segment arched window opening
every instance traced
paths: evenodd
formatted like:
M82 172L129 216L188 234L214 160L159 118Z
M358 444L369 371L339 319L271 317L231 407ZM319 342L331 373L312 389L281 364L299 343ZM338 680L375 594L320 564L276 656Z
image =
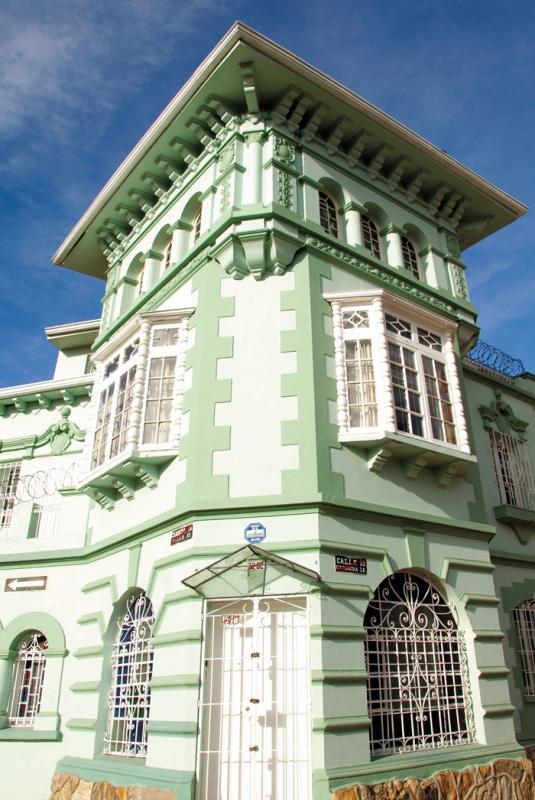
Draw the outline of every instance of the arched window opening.
M201 233L202 211L202 205L199 206L192 220L192 229L193 243L196 243L199 238Z
M38 631L31 631L20 642L17 649L13 685L9 715L9 725L15 727L31 727L34 723L36 716L40 709L46 663L46 657L45 652L48 646L47 638Z
M514 610L514 616L518 639L521 664L526 695L531 697L535 696L535 599L529 599L519 604Z
M104 742L104 750L106 754L138 757L145 757L147 748L147 725L150 709L150 681L152 676L154 653L152 641L154 618L152 603L144 593L136 593L128 600L126 613L119 623L118 635L112 650L112 677L109 698L109 709L107 730Z
M435 588L425 578L401 571L391 576L380 584L368 606L364 620L367 636L365 645L368 674L368 710L371 721L370 743L373 756L465 744L474 741L475 736L464 635L458 628L450 607Z
M162 259L163 271L166 271L170 267L171 263L171 256L172 240L172 236L167 241L163 249L162 254Z
M366 214L362 214L361 217L362 242L364 247L370 251L372 255L378 259L381 259L381 251L379 234L377 226L374 220Z
M320 190L319 193L319 209L320 223L323 229L329 234L337 238L338 238L339 234L338 217L335 203L332 197L324 191Z
M418 257L413 242L406 236L401 236L401 244L403 261L403 265L415 278L420 279L420 269Z

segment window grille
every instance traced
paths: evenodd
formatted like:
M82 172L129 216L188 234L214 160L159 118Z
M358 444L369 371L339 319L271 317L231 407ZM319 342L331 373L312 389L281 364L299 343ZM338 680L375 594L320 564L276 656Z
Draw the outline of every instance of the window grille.
M436 589L425 579L409 573L396 573L381 583L367 609L364 622L367 634L365 649L368 674L368 710L371 721L370 743L372 755L376 756L399 752L460 745L474 741L475 735L464 633L458 630L452 611Z
M40 708L46 662L45 652L48 646L47 638L39 631L32 631L20 643L17 650L9 715L9 725L16 727L31 727Z
M338 238L338 221L336 207L334 201L328 194L323 191L319 191L319 208L320 224L327 233L337 238Z
M362 232L363 246L370 251L372 255L378 259L381 259L381 250L378 230L376 224L372 218L365 214L361 214L361 228Z
M145 757L147 749L147 723L149 718L151 694L150 681L152 676L154 653L152 641L152 630L154 622L154 615L151 601L144 593L134 595L128 600L126 613L120 622L118 635L112 651L112 679L108 703L109 709L107 730L104 741L104 750L105 754L138 757Z
M519 604L514 610L514 616L519 644L519 649L525 689L528 696L535 696L535 599L530 599Z
M33 509L33 512L36 516L35 534L36 538L47 538L55 535L56 533L61 505L57 504L36 504Z
M420 270L419 263L415 248L411 240L405 236L401 236L401 245L403 261L403 265L415 278L420 279Z
M531 510L535 510L535 484L530 464L526 445L524 441L512 435L491 430L490 433L493 458L501 502L512 506Z
M21 463L7 463L0 465L0 531L7 531L11 524L13 511L16 501L16 494L20 476Z

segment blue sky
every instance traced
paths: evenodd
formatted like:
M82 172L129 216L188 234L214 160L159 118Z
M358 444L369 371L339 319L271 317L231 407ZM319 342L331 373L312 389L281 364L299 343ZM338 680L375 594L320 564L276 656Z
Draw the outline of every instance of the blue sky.
M98 317L103 283L50 264L51 255L123 158L234 20L239 18L339 80L534 209L524 218L464 253L473 301L479 310L483 338L524 361L525 367L535 372L535 357L531 347L534 331L535 270L532 259L535 219L534 137L535 121L535 4L518 0L447 0L341 0L337 2L260 0L253 3L237 0L83 0L4 0L0 7L0 237L0 267L4 292L0 315L4 346L0 349L0 386L45 379L52 375L55 352L42 335L43 326Z

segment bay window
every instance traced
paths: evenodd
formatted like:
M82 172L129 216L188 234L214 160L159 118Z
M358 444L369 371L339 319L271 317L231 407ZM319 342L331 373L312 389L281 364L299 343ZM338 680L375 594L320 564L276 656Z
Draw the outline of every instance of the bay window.
M102 379L96 383L96 417L89 469L95 469L125 453L146 448L174 447L177 443L178 418L180 410L182 378L185 358L185 345L187 337L187 319L171 318L165 313L158 315L145 315L130 327L130 337L122 336L122 345L113 350L109 344L95 359L100 362L99 374Z
M333 307L339 436L341 441L377 442L389 438L393 441L418 448L419 441L470 452L454 349L455 325L449 321L410 303L390 296L381 290L327 297Z

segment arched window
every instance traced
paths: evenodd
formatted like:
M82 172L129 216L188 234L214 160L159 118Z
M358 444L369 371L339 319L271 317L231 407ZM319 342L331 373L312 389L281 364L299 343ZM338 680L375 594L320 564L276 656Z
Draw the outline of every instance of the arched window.
M150 682L152 675L154 653L152 642L152 630L154 619L152 603L146 595L138 592L130 597L124 617L120 620L118 635L112 649L112 677L109 698L109 709L107 730L104 743L104 753L115 755L145 757L147 747L147 725L150 709Z
M9 713L9 725L16 727L30 727L34 724L35 718L40 709L46 663L46 657L45 652L48 646L47 638L38 631L30 631L20 642L17 649L10 708Z
M403 265L415 278L420 279L420 269L419 262L413 242L406 236L402 235L401 238L401 244L403 261Z
M364 247L370 251L373 256L379 259L381 258L381 251L379 234L377 226L374 220L366 214L362 214L361 217L362 242Z
M139 298L144 292L144 282L145 264L143 263L140 268L137 277L137 281L136 294Z
M165 271L170 267L171 263L172 236L170 237L165 244L162 253L163 258L162 259L162 263L163 271Z
M527 696L535 696L535 599L529 599L519 604L514 610L514 617L518 637L520 657L522 668L524 684Z
M202 211L202 205L199 206L193 217L192 222L192 230L193 244L199 239L201 233Z
M319 193L319 210L320 224L327 233L337 238L339 234L338 219L335 202L331 196L324 191L320 190Z
M367 637L365 645L368 674L368 710L371 721L371 755L379 755L463 744L474 740L474 726L464 636L458 629L451 609L436 589L425 578L401 571L389 577L379 585L367 609L364 621Z

